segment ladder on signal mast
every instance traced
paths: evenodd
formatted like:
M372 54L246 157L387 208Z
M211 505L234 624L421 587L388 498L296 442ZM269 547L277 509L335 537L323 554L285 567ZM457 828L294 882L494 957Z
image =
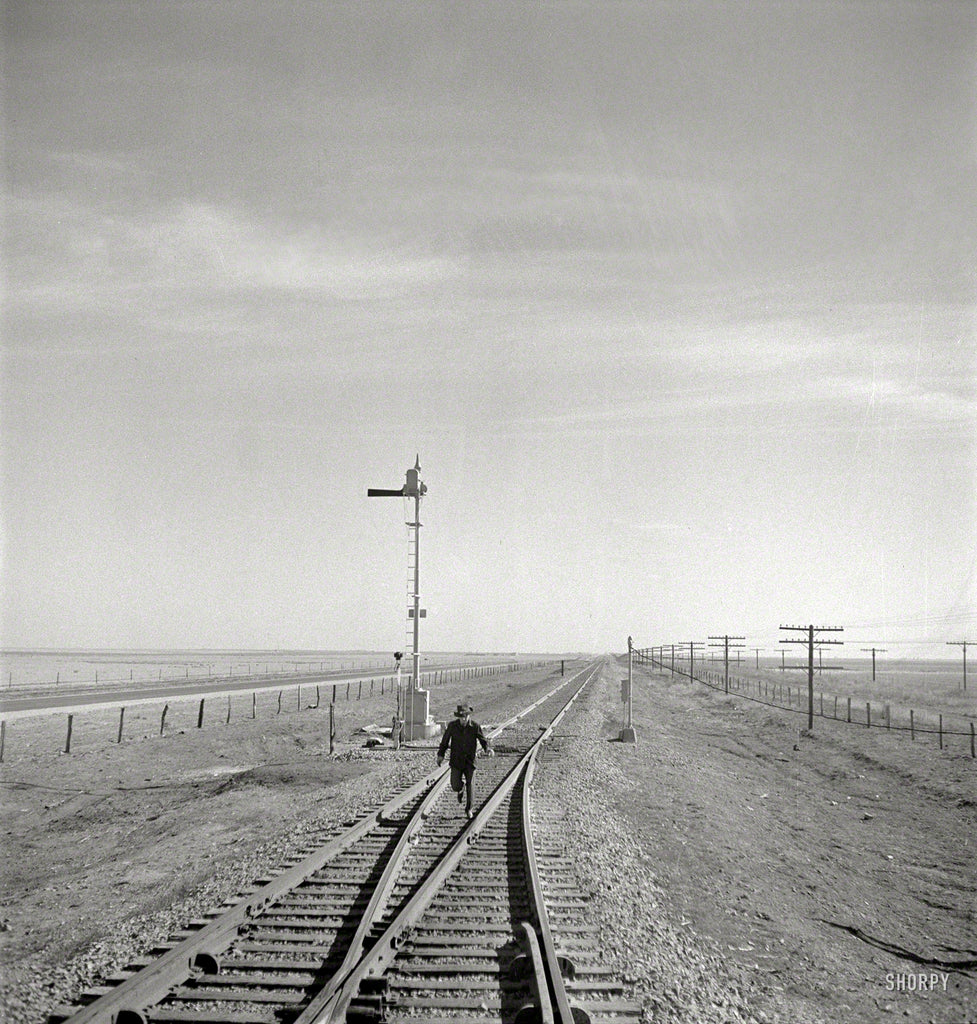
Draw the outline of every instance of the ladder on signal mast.
M414 646L414 635L415 631L414 614L416 593L417 559L417 535L418 531L414 528L415 524L408 522L408 543L406 601L407 610L405 618L405 656L412 659L415 653Z

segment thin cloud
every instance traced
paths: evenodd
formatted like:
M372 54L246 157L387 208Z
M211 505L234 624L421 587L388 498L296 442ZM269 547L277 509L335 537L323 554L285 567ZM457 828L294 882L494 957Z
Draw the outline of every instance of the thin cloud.
M27 316L53 304L64 310L111 310L134 300L136 294L151 294L157 301L172 293L223 293L252 290L314 295L333 300L381 300L438 284L458 274L458 268L447 258L404 249L372 248L367 241L331 238L324 234L287 232L275 224L265 224L212 204L191 203L139 217L105 213L60 196L35 195L11 202L11 248L16 271L11 280L8 311Z

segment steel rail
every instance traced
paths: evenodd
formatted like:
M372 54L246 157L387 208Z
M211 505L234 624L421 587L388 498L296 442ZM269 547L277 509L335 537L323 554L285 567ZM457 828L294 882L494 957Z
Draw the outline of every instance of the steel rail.
M323 1000L313 1013L311 1006L294 1020L292 1024L342 1024L364 981L379 978L392 962L404 940L428 908L445 882L464 857L502 803L519 781L533 753L551 734L552 722L520 758L509 774L505 777L458 838L440 857L423 883L377 939L373 946L347 975L339 981L328 1000ZM599 669L592 668L588 679L578 688L556 718L560 718ZM571 1017L566 1024L573 1024Z
M563 976L563 965L557 951L542 890L542 885L533 836L531 813L532 809L532 783L536 766L536 755L582 691L582 686L545 730L538 744L531 749L527 764L522 805L522 816L526 863L530 879L530 889L536 920L536 926L549 988L549 997L556 1006L555 1019L562 1024L578 1024L583 1019L590 1020L585 1013L578 1008L576 1014L570 1003Z
M302 1024L307 1020L314 1020L319 1012L332 1000L342 985L344 980L364 955L366 942L396 883L414 836L428 817L433 806L446 788L450 768L440 768L441 777L436 781L402 834L387 863L350 943L343 962L326 985L313 998L293 1024ZM494 738L530 713L586 671L582 670L515 715L500 724L487 735Z
M533 968L537 998L537 1003L535 1007L538 1013L540 1024L555 1024L553 1008L547 983L546 966L536 931L529 922L523 922L522 925L528 949L528 955ZM531 1007L522 1007L521 1013Z
M313 998L294 1024L314 1016L332 999L342 982L362 958L366 941L388 900L402 869L404 860L411 847L414 836L424 823L433 805L440 797L448 782L447 769L439 769L441 776L424 798L412 817L391 854L357 927L343 961L330 980Z
M157 959L69 1018L71 1024L145 1024L144 1009L164 998L173 987L189 977L194 966L202 968L215 974L219 966L216 949L225 947L228 941L237 935L239 928L263 908L287 892L381 824L383 820L416 799L429 787L435 784L442 773L441 769L429 774L355 825L270 881L216 919L180 942Z
M343 964L326 985L333 995L363 955L363 946L394 885L404 854L410 849L410 841L423 824L432 807L447 785L449 767L439 767L354 825L259 888L144 967L68 1017L64 1024L145 1024L147 1009L166 997L173 988L187 980L194 969L216 974L220 968L219 953L237 936L242 925L365 836L406 805L424 795L421 803L410 817L359 924ZM495 738L588 671L583 669L489 732L488 737ZM294 1024L304 1021L312 1007L325 1003L323 989ZM465 832L474 838L481 829L472 830L482 816L481 811Z

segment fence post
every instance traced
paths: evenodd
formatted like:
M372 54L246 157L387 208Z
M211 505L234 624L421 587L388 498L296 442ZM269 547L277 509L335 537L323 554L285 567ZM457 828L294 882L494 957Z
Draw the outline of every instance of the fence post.
M347 682L346 687L346 700L349 701L350 693L350 682Z
M164 707L162 711L161 716L160 730L159 735L163 736L164 732L165 722L166 715L168 710L168 704L164 704Z
M866 702L866 727L870 729L871 723L871 706L870 702Z
M68 713L67 720L67 729L65 749L65 753L70 753L70 749L73 725L73 715Z
M910 726L911 740L914 741L914 713L913 709L910 709Z
M837 706L838 698L836 695L834 698L833 719L837 720Z
M229 724L231 717L231 696L232 695L228 694L226 720L225 724Z
M851 697L847 697L847 723L851 723L852 719L851 718Z
M357 698L358 702L361 698L362 692L362 679L358 683L358 689Z
M278 694L277 709L276 714L281 714L282 693L281 689Z
M123 725L125 712L125 708L123 705L120 709L120 714L117 738L117 744L121 744L123 733Z
M970 746L972 759L974 759L977 754L975 754L975 727L972 720L970 723ZM2 760L2 738L0 738L0 760ZM2 725L0 725L0 730L2 730Z
M884 710L886 729L891 729L891 707L889 703L884 704Z
M301 687L300 684L297 688L297 711L301 711Z
M5 741L6 721L0 721L0 763L3 763L3 757ZM972 748L973 746L973 737L972 739Z
M329 752L331 755L334 751L335 723L335 704L330 702L329 711Z
M205 698L201 698L199 706L198 714L197 727L198 729L202 728L204 714L204 710Z
M252 696L252 719L256 719L256 692L253 691Z
M942 751L943 747L943 718L941 713L939 716L939 747Z

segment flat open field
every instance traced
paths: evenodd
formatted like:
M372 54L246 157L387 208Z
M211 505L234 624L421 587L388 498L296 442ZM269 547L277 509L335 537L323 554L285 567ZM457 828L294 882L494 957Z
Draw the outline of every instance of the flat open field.
M977 680L971 680L968 689L964 690L961 664L946 661L879 663L874 679L870 662L855 661L845 670L814 670L814 715L844 720L864 725L870 714L873 727L912 732L920 742L938 744L941 722L947 745L970 750L970 725L977 721ZM731 689L742 695L790 708L799 716L806 715L808 704L808 674L806 668L785 670L761 660L759 670L749 658L737 664L731 655L728 673ZM702 658L696 661L696 675L719 687L724 687L726 673L721 659ZM675 659L674 668L677 673L688 673L688 657ZM672 675L672 660L666 655L663 665L668 675Z
M977 717L977 676L974 665L968 665L968 689L963 690L962 662L946 660L920 661L878 661L874 680L870 659L844 659L845 668L839 669L830 668L831 662L843 660L835 656L820 669L815 661L815 690L881 703L887 700L902 706ZM760 679L791 687L807 686L806 660L795 657L786 659L786 671L776 662L761 658L757 669L755 659L747 652L737 661L730 651L729 675L746 679ZM724 670L721 650L718 657L696 657L696 671L702 669L721 676ZM688 654L676 650L675 669L688 673ZM671 660L667 649L663 667L669 668Z
M351 651L293 651L201 650L181 652L169 651L24 651L2 650L0 654L0 695L18 696L25 691L65 692L96 685L103 687L123 687L132 683L149 683L229 677L236 680L269 675L285 678L301 673L378 670L393 672L395 663L390 652ZM434 666L471 665L512 660L535 660L538 656L521 656L514 654L473 654L461 652L434 652L421 654L420 667L423 673ZM409 658L404 660L404 670L410 672Z
M565 758L548 766L539 782L565 809L565 840L588 892L607 960L625 973L648 1022L850 1022L903 1020L947 1024L977 1020L977 765L964 750L911 741L907 735L819 720L812 735L801 735L798 716L642 667L634 670L636 745L619 743L625 659L609 659L581 717L557 739ZM1 1016L15 1024L41 1020L49 1008L89 984L121 958L137 954L275 865L294 835L308 836L345 818L395 780L431 768L431 750L366 750L359 726L389 719L390 697L337 703L338 755L328 757L327 707L267 709L262 714L181 726L161 739L150 728L117 745L113 731L67 755L49 749L13 756L0 767L3 796L0 830L5 851L0 883L7 896L0 918ZM470 699L483 723L497 721L506 702L530 698L559 679L559 666L432 689L432 713L442 719L459 699Z

